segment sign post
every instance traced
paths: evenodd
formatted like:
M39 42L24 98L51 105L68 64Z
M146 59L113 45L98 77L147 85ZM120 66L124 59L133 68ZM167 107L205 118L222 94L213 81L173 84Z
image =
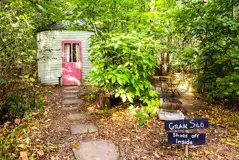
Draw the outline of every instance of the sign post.
M171 144L178 144L185 145L185 154L187 158L188 156L188 145L205 145L206 134L198 133L188 133L187 130L192 129L197 129L208 128L208 119L204 118L200 118L202 119L191 119L177 120L165 121L165 130L170 131L180 130L184 130L184 132L168 132L168 143Z
M188 145L189 144L185 145L185 155L187 159L189 156L189 152ZM187 132L186 130L185 132Z

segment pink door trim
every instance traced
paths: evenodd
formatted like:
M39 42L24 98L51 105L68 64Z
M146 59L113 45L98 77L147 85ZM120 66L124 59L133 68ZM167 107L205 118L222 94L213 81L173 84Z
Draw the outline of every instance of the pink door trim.
M62 75L63 85L81 85L82 81L82 41L78 40L66 40L62 41ZM77 56L78 56L79 61L77 62L73 62L73 44L78 44L79 46L78 50L79 52ZM65 55L65 44L70 44L71 49L70 50L71 58L70 62L66 62Z

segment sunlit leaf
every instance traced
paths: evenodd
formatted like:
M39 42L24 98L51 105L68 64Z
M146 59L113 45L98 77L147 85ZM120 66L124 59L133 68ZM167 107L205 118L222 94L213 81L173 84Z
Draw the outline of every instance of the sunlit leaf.
M44 7L38 4L36 4L38 8L42 11L46 13L47 11Z

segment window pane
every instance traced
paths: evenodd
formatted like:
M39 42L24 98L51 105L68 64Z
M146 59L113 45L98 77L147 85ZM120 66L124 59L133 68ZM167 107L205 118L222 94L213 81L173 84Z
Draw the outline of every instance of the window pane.
M64 50L65 62L71 62L71 44L69 43L65 44L64 45Z
M79 62L79 44L73 44L73 62Z

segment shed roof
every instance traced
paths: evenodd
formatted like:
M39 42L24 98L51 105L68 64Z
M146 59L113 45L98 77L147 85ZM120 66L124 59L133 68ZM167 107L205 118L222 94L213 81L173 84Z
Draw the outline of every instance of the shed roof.
M38 30L38 32L50 30L63 30L68 28L72 26L72 24L75 26L84 26L82 25L86 24L87 21L82 19L78 20L76 20L72 23L68 20L63 20L60 22L54 22Z

